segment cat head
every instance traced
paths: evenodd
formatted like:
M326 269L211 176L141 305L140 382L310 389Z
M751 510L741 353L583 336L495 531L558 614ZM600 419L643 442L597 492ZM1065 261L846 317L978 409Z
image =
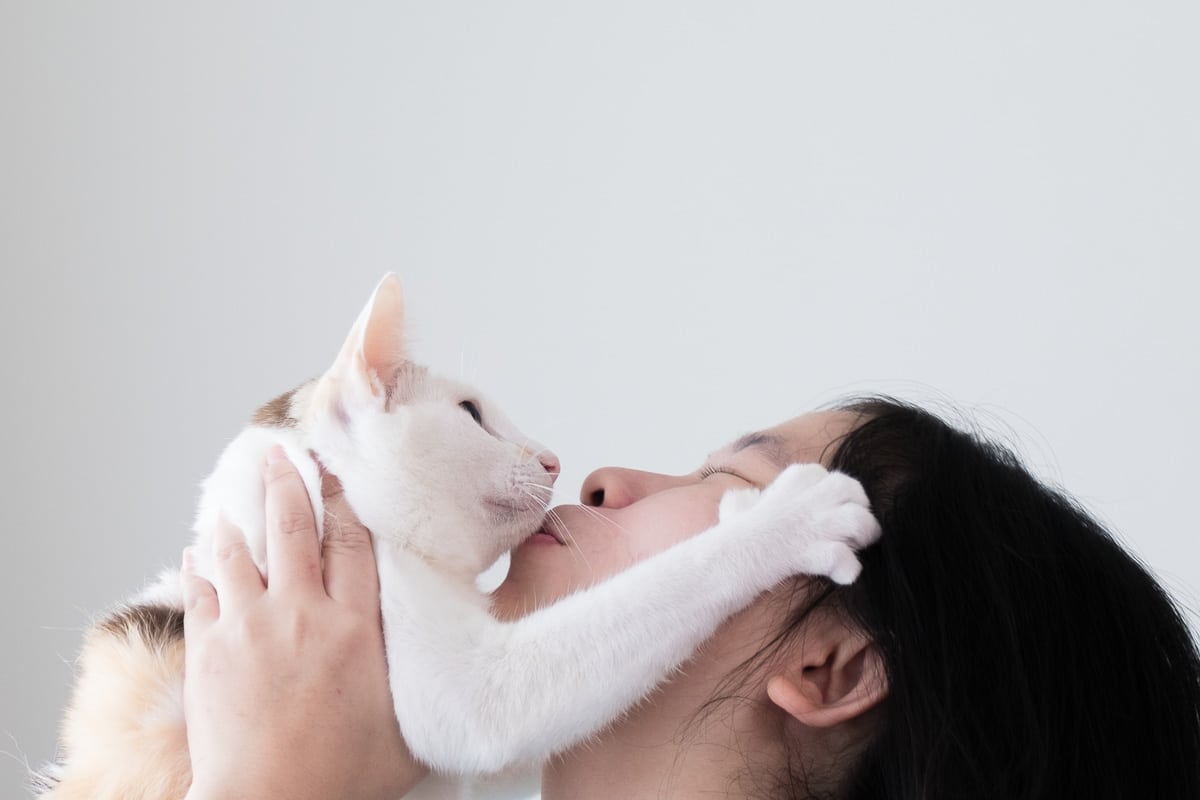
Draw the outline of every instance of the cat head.
M409 360L399 279L390 274L382 280L355 323L332 366L324 375L276 403L275 413L286 413L303 432L306 443L326 468L341 480L349 504L380 543L408 548L444 570L473 577L541 526L559 466L553 453L521 433L490 400L468 385L437 376Z

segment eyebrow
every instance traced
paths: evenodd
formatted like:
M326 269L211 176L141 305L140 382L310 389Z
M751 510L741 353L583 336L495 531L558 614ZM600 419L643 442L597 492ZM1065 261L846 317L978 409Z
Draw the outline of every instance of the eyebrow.
M786 440L778 435L761 432L752 432L742 436L731 445L731 452L736 453L751 447L758 449L773 463L781 468L786 467L791 461L786 445Z

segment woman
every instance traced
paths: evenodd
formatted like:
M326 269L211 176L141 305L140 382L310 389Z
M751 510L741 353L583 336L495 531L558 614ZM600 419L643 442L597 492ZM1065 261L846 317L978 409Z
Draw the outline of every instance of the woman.
M1200 798L1200 657L1187 626L1164 591L1100 526L1065 498L1039 484L1006 451L952 428L924 411L889 399L868 399L787 422L725 447L694 473L682 477L604 468L584 481L581 506L559 509L586 558L561 548L521 547L495 600L499 612L514 615L623 568L711 525L719 499L727 489L768 484L787 462L820 461L861 480L883 529L881 541L862 554L863 573L851 587L801 578L770 593L726 623L682 671L595 741L557 757L543 774L543 798L739 797L924 798ZM304 489L285 461L268 465L268 512L280 559L265 590L235 531L227 531L217 587L189 578L187 710L196 779L190 797L396 798L424 774L408 756L390 710L369 539L361 527L334 524L326 538L324 577ZM335 517L348 514L335 498Z

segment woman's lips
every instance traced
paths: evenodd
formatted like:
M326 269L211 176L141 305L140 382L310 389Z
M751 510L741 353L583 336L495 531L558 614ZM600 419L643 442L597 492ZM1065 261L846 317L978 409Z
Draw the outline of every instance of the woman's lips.
M537 531L527 539L527 543L535 545L544 545L563 546L563 543L550 534L543 531Z
M561 536L552 526L547 520L525 540L525 543L540 545L546 545L565 546L565 542Z

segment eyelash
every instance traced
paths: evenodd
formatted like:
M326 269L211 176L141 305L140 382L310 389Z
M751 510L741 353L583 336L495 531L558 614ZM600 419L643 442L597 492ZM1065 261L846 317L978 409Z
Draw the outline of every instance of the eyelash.
M735 477L741 478L741 476L734 472L726 468L714 465L705 465L700 471L700 479L702 480L707 477L714 474L719 473L729 474Z

